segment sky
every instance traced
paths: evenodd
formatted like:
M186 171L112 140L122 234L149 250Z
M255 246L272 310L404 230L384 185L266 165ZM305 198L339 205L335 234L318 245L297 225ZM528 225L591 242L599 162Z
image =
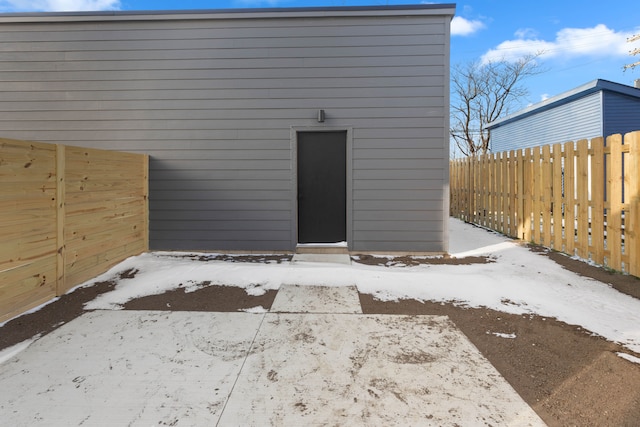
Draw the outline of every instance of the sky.
M630 43L626 39L635 34L640 34L640 19L635 2L628 0L609 1L543 0L524 2L501 0L476 0L456 3L456 15L452 22L451 65L477 61L518 58L530 53L541 52L540 63L544 73L531 77L524 82L530 95L522 101L523 107L543 100L599 78L633 86L634 79L640 79L640 69L623 71L623 65L640 60L640 54L631 57L629 51L640 47L640 40ZM389 5L403 4L438 3L416 0L194 0L187 2L165 0L0 0L0 12L78 11L212 9L282 7Z

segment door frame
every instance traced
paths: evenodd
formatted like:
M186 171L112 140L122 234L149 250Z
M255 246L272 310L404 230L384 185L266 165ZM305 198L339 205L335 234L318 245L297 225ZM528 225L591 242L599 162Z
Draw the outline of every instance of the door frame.
M353 131L351 127L310 126L291 126L290 131L291 164L291 247L294 252L298 244L298 208L297 193L298 179L297 168L298 146L298 134L309 132L346 132L346 231L347 247L351 250L353 242L353 229L352 225L353 219L353 189L352 182L353 160L353 144L352 137Z

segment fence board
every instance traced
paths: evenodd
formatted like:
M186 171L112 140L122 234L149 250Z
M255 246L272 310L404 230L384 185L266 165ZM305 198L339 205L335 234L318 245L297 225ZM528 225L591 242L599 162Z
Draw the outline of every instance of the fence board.
M562 178L562 172L563 168L562 163L563 158L561 144L558 143L553 145L552 154L552 165L553 171L552 184L553 188L552 209L552 229L553 249L559 251L563 251L563 214L562 191L562 187L563 183Z
M491 158L489 166L489 185L490 203L489 210L490 214L489 227L495 230L498 225L497 219L498 205L498 190L497 186L498 178L498 172L496 167L497 161L497 154L491 154Z
M454 185L451 191L452 200L460 199L462 192L474 196L465 198L464 212L452 204L452 214L462 219L471 218L483 225L507 235L515 236L584 258L620 271L626 271L638 276L640 272L640 131L624 135L612 135L606 138L602 137L586 140L505 153L493 153L475 160L469 159L453 161L452 171L463 164L467 171L478 171L466 174L463 187Z
M565 234L564 232L566 252L571 255L575 255L575 171L575 157L574 142L567 142L565 145L565 172L564 176L565 206L565 219L564 224Z
M600 137L591 140L592 149L591 164L591 192L592 196L591 209L591 258L596 264L604 265L605 260L604 255L605 244L604 235L605 237L604 228L605 215L604 206L605 171L604 150L604 138Z
M610 149L610 157L609 188L608 198L609 200L609 208L607 212L606 230L607 240L607 250L609 254L609 259L608 263L611 268L618 270L622 270L622 234L621 230L622 222L622 149L622 138L620 134L607 137L607 145Z
M576 248L578 256L584 259L588 259L589 235L588 231L589 227L589 188L588 184L589 180L588 159L588 140L580 140L577 144L577 160L576 164L577 192L577 243Z
M541 169L540 148L536 146L533 150L532 175L533 198L532 209L533 209L532 222L533 227L532 234L532 240L534 243L541 244L540 222L541 212Z
M516 216L516 200L517 182L515 178L516 176L516 162L515 153L512 149L509 154L508 160L509 170L509 175L508 179L509 187L509 198L508 202L509 216L509 236L513 237L517 237Z
M124 258L148 250L148 157L143 155L23 141L0 139L0 212L0 293L0 322L40 304L107 269Z
M548 247L551 246L551 211L552 189L552 168L551 161L550 146L547 145L542 147L541 180L541 190L542 224L542 244Z
M529 147L524 152L524 167L523 171L524 191L524 195L525 199L523 204L524 206L523 216L524 222L524 235L523 239L526 241L532 241L532 213L533 207L532 203L533 197L533 174L532 151Z

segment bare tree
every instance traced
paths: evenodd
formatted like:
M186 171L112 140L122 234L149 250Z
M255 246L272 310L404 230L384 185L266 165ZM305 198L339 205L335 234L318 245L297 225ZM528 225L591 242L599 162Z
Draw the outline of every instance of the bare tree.
M623 68L624 72L628 69L635 69L635 67L640 66L640 61L636 61L636 62L629 64L625 65ZM631 37L627 39L627 42L631 43L640 40L640 34ZM630 49L629 54L632 56L639 55L640 53L640 48L636 48L631 50Z
M514 62L504 60L485 63L473 62L453 67L451 79L452 96L451 105L451 125L450 134L460 151L466 156L473 156L486 153L489 148L491 134L486 125L509 113L510 109L529 94L526 87L522 85L522 81L528 77L543 72L537 60L541 53L528 55Z

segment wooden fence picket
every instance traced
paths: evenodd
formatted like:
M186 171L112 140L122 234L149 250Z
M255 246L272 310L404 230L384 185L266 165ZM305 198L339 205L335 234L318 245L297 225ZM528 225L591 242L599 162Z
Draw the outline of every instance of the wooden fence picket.
M592 149L591 164L591 191L592 197L590 230L591 228L591 257L592 261L603 266L605 261L604 254L604 224L605 212L604 213L605 198L605 175L604 142L604 138L600 137L591 140Z
M563 212L562 189L563 185L562 174L563 168L562 161L563 157L561 144L554 144L552 152L553 168L553 175L552 179L553 184L552 225L553 249L559 251L563 251Z
M588 234L589 224L589 188L588 184L589 180L588 159L588 140L580 140L577 144L577 149L576 176L577 180L576 184L577 192L577 233L577 255L582 258L588 259L588 248L589 238Z
M610 168L608 181L609 192L607 196L609 209L607 209L606 223L607 249L609 255L608 265L615 270L621 270L622 264L622 232L621 230L622 222L622 138L620 134L607 137L607 146L610 150L609 159Z

